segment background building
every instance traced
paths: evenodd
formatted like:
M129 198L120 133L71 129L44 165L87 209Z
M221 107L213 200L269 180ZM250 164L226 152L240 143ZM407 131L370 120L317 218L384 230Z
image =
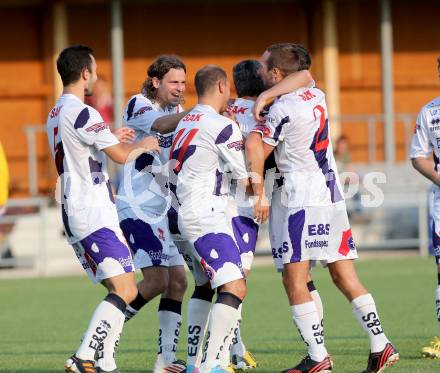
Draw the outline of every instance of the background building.
M349 140L353 162L383 161L385 157L384 127L381 116L384 111L386 63L393 67L387 83L393 94L387 102L397 115L387 116L395 125L390 127L395 137L392 155L398 161L406 161L406 149L413 127L413 116L401 118L400 113L416 113L423 104L439 93L435 58L440 54L438 20L440 1L430 0L421 3L413 0L361 0L231 1L227 0L195 1L76 1L0 0L0 108L2 115L0 122L0 136L10 164L12 193L20 194L46 193L53 189L55 175L44 132L35 132L35 143L30 129L26 138L26 126L45 124L47 113L61 91L55 67L56 56L63 47L75 43L88 44L95 50L100 74L114 92L112 56L117 56L115 45L123 48L122 85L117 91L123 94L121 101L138 92L146 74L146 68L155 57L164 53L175 53L183 58L188 68L188 92L186 96L186 107L195 103L193 79L197 69L207 63L218 63L230 73L233 65L241 59L260 56L266 46L276 42L291 41L303 43L313 54L313 73L319 86L327 92L334 136L343 133ZM36 155L36 170L28 162L29 152ZM122 28L118 28L117 16L121 16ZM383 50L393 51L387 58ZM122 43L117 42L118 35L122 35ZM387 8L391 17L387 24Z

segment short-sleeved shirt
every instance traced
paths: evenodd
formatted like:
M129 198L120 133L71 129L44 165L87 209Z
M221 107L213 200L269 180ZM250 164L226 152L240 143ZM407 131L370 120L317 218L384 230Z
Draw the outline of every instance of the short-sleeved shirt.
M117 207L119 211L129 208L133 209L139 215L163 215L169 205L168 200L167 179L165 176L169 170L163 170L168 160L173 138L173 132L166 134L161 134L152 130L152 126L155 120L165 115L180 113L182 110L181 106L161 108L158 104L153 102L140 93L131 97L124 112L123 119L126 126L135 130L136 142L147 136L156 136L158 140L160 148L160 155L144 153L135 160L126 164L122 171L118 190Z
M248 178L246 169L243 148L243 137L237 124L229 119L217 113L211 106L198 104L179 123L176 129L170 156L172 169L170 172L171 186L180 204L179 219L188 217L194 213L194 218L198 219L196 210L213 211L226 203L229 190L225 176L226 172L230 173L231 178L238 180Z
M429 158L433 154L434 156L435 168L437 172L439 172L440 144L440 97L437 97L422 108L417 118L412 142L410 150L410 158L412 159L420 157ZM439 187L435 186L436 189L440 191Z
M59 176L57 187L62 205L63 219L67 237L70 243L75 243L101 228L106 227L118 227L118 219L108 175L106 164L106 157L102 150L119 143L118 139L113 135L99 113L93 108L85 104L76 96L72 94L63 94L48 115L47 124L47 134L50 147Z
M282 96L276 100L269 110L264 127L260 130L263 134L263 141L269 145L274 146L276 164L284 179L283 191L290 207L327 206L344 200L332 148L327 108L324 93L316 88L302 88Z
M247 99L241 98L237 98L229 103L228 110L235 115L235 118L244 137L247 138L250 132L254 131L257 124L254 116L252 112L252 108L255 102L255 101Z

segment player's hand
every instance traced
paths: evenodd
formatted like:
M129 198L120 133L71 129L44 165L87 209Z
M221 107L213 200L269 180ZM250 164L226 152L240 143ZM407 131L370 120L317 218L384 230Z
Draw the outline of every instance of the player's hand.
M148 136L141 140L141 144L145 151L150 151L160 153L160 149L158 141L156 137L154 136Z
M259 195L255 197L254 212L254 217L257 222L261 224L265 222L268 219L269 215L269 203L263 191L263 194Z
M135 137L135 131L132 129L127 127L123 127L114 131L113 133L117 138L120 142L125 143L131 143L134 141Z
M268 102L269 101L266 97L264 92L262 92L257 98L252 108L252 113L257 121L260 122L264 121L264 119L261 115L261 113Z

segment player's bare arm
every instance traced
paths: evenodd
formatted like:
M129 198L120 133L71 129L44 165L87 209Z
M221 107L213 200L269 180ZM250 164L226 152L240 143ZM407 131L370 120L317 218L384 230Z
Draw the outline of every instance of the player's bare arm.
M291 74L269 89L261 93L258 97L252 109L252 112L258 122L263 120L260 114L265 106L276 98L277 96L291 92L302 87L306 87L310 85L314 82L313 78L309 70L302 70Z
M129 161L137 158L141 153L152 152L160 152L159 144L156 138L152 136L149 136L136 143L132 144L124 143L119 143L115 145L103 149L107 156L115 162L119 164L123 164Z
M181 113L175 114L166 115L159 118L154 121L152 125L152 130L153 130L162 134L166 134L174 131L177 126L179 122L189 111L190 110L188 110Z
M247 168L251 176L251 182L253 193L256 197L254 208L254 216L257 221L261 223L265 222L269 215L269 205L266 198L264 188L264 160L265 162L263 144L261 134L256 132L251 132L248 136L245 143L245 148Z
M434 169L432 160L429 158L422 157L418 157L416 158L412 158L411 161L414 168L424 176L430 180L435 184L440 187L440 176Z

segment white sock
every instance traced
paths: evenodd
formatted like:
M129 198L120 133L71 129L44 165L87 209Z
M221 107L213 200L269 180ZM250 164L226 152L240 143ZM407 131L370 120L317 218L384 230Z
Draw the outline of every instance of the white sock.
M305 303L291 306L292 316L295 323L300 333L302 338L308 347L308 353L312 360L320 362L326 358L328 354L324 344L324 338L317 308L314 301L312 301Z
M436 309L437 319L440 324L440 285L438 285L438 286L435 293L436 307Z
M365 294L354 299L351 303L353 308L353 312L356 318L368 335L370 339L370 347L372 353L382 351L389 342L383 331L382 327L373 297L369 294Z
M323 328L323 307L322 300L321 300L319 292L316 290L314 290L310 292L310 294L316 306L319 317L322 326Z
M231 351L231 356L236 355L240 357L243 357L246 352L246 348L242 340L240 328L241 322L242 316L241 318L242 310L242 304L239 306L240 318L235 328L234 328L232 340Z
M122 328L116 328L112 329L102 345L102 349L99 351L97 359L97 366L101 368L102 370L107 371L112 371L117 369L115 358L116 350L119 344ZM123 322L123 320L120 321Z
M159 339L158 343L159 347L158 355L162 355L163 360L167 363L171 363L176 360L177 347L180 331L182 316L175 312L162 310L158 312L159 318Z
M188 338L188 346L187 365L199 366L201 357L201 346L203 341L212 303L198 298L190 298L187 307Z
M76 353L77 357L84 360L95 360L95 353L100 351L101 345L107 337L110 334L114 332L120 334L122 330L124 318L125 318L124 313L110 302L103 300L95 310L81 344Z
M204 344L202 363L200 369L201 372L209 372L214 367L221 364L220 356L224 348L229 349L229 344L227 347L225 344L229 337L234 327L237 323L240 317L239 309L220 303L215 303L212 307L209 319L208 330L205 345Z
M125 322L129 321L129 320L135 316L136 316L139 311L130 306L130 304L128 304L125 311Z

